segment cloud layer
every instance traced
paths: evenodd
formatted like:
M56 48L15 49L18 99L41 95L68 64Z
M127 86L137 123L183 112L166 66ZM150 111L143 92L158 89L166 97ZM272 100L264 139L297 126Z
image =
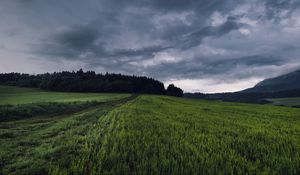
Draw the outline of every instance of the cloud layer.
M300 1L296 0L228 0L222 1L200 0L174 0L170 1L152 0L136 0L130 1L108 0L75 0L71 2L67 0L54 0L50 1L38 0L2 0L0 4L0 72L17 71L35 73L48 71L71 70L80 68L91 69L101 72L117 72L150 76L165 82L173 83L183 87L185 91L195 91L214 92L239 90L254 85L257 81L283 73L298 69L300 65L299 50L300 32Z

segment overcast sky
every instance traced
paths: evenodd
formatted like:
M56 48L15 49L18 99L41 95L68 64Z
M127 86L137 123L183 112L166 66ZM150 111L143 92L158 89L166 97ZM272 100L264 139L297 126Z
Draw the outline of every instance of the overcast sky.
M0 72L16 72L37 73L67 70L77 70L81 68L98 72L111 72L149 76L167 83L173 83L188 92L214 92L235 91L254 86L259 80L295 70L300 68L300 0L295 0L0 0Z

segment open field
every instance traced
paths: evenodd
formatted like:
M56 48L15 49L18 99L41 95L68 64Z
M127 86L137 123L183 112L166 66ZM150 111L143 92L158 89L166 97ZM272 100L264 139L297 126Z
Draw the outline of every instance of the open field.
M61 102L84 101L102 101L102 102L110 100L115 100L130 96L129 94L125 94L103 93L75 93L53 92L45 91L41 90L32 88L21 88L10 86L0 86L0 105L9 104L15 105L16 104L36 103L47 102Z
M272 102L273 105L291 106L295 106L300 107L300 97L295 97L297 98L277 98L267 99L267 100Z
M300 174L300 109L265 105L258 105L195 100L162 96L140 95L141 96L105 102L79 112L48 117L39 117L39 116L11 121L0 122L0 174L151 174Z
M64 169L69 168L65 173L72 171L73 168L71 163L78 161L81 156L89 152L86 148L92 139L97 139L101 136L90 135L96 130L93 128L104 126L108 123L103 122L105 114L107 114L112 108L124 103L121 99L120 101L107 102L90 109L72 114L70 114L47 117L38 117L21 120L4 122L0 122L0 174L57 174L59 173L54 171L59 167L60 173L64 174Z

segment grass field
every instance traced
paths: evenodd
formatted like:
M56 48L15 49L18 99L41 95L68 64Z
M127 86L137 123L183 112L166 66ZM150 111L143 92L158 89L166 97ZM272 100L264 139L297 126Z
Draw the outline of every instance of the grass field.
M141 95L135 98L129 98L105 102L93 107L76 113L47 117L35 117L11 121L0 122L0 174L150 174L296 174L300 174L300 109L265 105L257 105L221 102L215 101L203 101L161 96Z
M84 101L102 101L115 100L130 96L128 95L130 94L100 93L73 93L55 92L43 91L38 89L28 88L21 88L9 86L0 86L0 105L9 104L13 104L11 105L18 104L34 103L49 102L61 102Z
M295 106L300 107L300 97L296 97L298 98L279 98L267 99L267 100L272 102L273 105L291 106Z

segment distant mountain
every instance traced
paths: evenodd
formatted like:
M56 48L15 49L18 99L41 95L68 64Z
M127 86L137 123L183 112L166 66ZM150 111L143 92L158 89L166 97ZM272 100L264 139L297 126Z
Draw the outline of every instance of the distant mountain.
M213 94L193 93L184 93L184 97L188 98L207 99L229 101L239 102L256 103L265 103L269 102L265 99L271 98L275 98L296 97L300 97L300 70L298 70L293 72L273 78L263 80L253 87L242 91L230 93L217 93Z
M283 91L287 91L296 89L300 89L300 70L299 70L283 75L279 76L274 78L266 79L260 82L252 88L251 88L241 91L243 93L271 93Z

